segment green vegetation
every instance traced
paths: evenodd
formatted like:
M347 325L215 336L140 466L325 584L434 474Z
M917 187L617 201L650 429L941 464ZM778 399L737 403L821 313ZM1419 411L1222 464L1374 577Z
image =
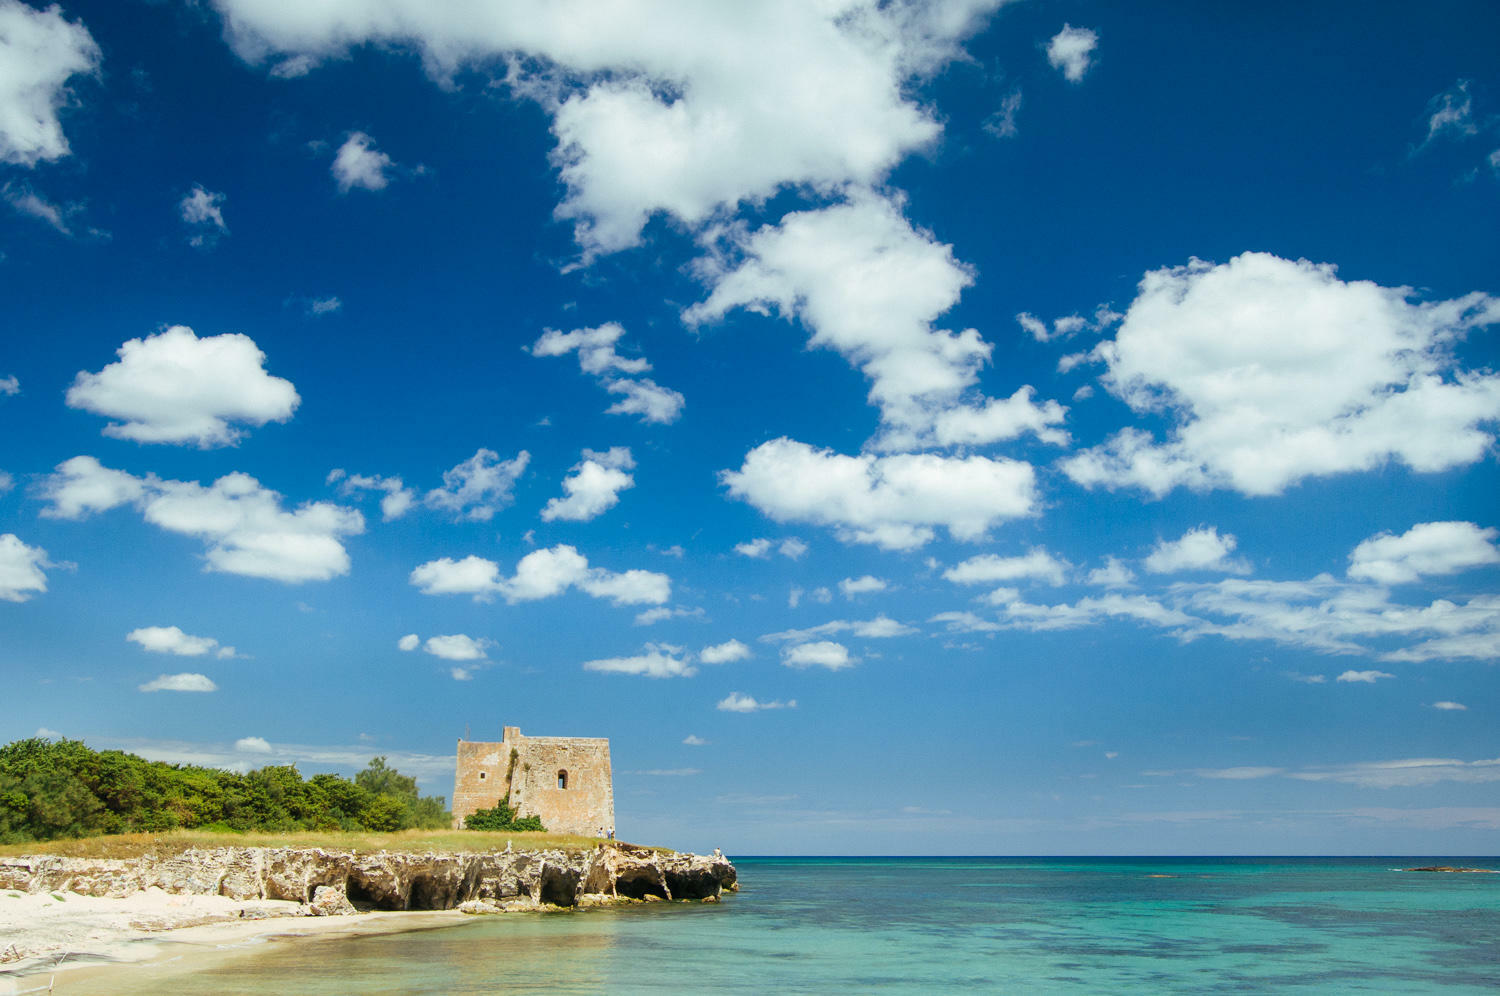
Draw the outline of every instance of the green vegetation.
M451 819L442 797L419 797L415 779L401 774L377 757L351 781L335 774L319 774L305 780L294 766L268 766L242 774L220 769L154 762L120 751L93 751L80 741L31 738L0 747L0 844L199 828L225 833L323 831L392 831L447 828Z
M539 816L518 817L509 806L506 800L500 799L494 808L478 810L468 816L464 822L465 828L472 831L497 832L545 832Z
M491 851L555 849L569 851L589 851L600 844L597 838L555 833L492 833L448 830L408 830L391 833L306 831L281 834L258 832L240 833L198 830L179 830L161 833L139 833L0 845L0 857L44 854L80 858L132 859L146 856L169 857L187 850L223 847L273 847L316 848L364 853L380 851L419 852L487 852ZM668 849L652 848L667 854Z

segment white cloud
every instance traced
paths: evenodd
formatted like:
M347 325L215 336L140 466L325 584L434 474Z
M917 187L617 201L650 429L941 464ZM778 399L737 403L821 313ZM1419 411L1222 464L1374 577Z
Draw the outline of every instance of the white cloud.
M1067 80L1074 83L1080 82L1091 66L1093 53L1098 43L1098 36L1095 31L1085 28L1075 28L1066 23L1063 29L1050 39L1046 50L1047 58L1052 67L1061 71Z
M405 486L401 476L386 477L358 475L347 475L341 470L335 470L329 474L329 483L339 481L341 494L350 495L366 491L376 491L384 493L380 503L383 521L392 521L401 517L412 508L416 501L416 492Z
M743 713L750 713L758 711L784 709L794 709L797 705L796 700L789 700L784 702L779 700L762 702L757 700L753 697L739 692L732 692L716 704L716 708L720 711L725 711Z
M615 605L666 603L670 598L670 580L667 575L641 570L614 573L602 568L591 568L587 559L570 545L561 544L529 553L518 562L515 576L502 578L497 563L471 555L460 561L444 558L424 563L412 571L409 580L425 594L471 594L481 601L499 595L511 603L530 601L556 596L574 586L594 597L610 599Z
M20 386L19 379L14 375L4 377L0 377L0 396L14 396L20 393Z
M584 459L574 466L562 485L568 497L551 499L540 514L544 522L559 519L571 521L589 521L618 503L620 491L634 487L633 476L625 472L636 467L628 447L614 447L605 452L583 451Z
M472 680L476 669L474 666L454 666L449 669L450 676L453 680L462 682Z
M214 682L202 674L194 673L181 673L172 675L162 674L156 678L137 687L140 692L172 691L177 692L215 692L218 687Z
M1107 442L1062 461L1064 472L1084 486L1141 487L1159 496L1181 485L1200 490L1225 487L1250 495L1276 495L1305 478L1371 469L1392 458L1424 474L1471 463L1486 455L1494 436L1479 427L1500 417L1500 373L1459 368L1452 347L1471 329L1500 322L1500 299L1476 292L1454 300L1412 304L1413 290L1339 279L1333 266L1286 260L1264 253L1245 253L1220 266L1198 260L1146 274L1115 338L1098 346L1093 355L1108 365L1102 383L1138 413L1169 416L1176 424L1163 443L1142 429L1127 426Z
M238 739L234 744L234 750L250 753L269 754L273 749L271 744L263 738L251 736Z
M553 118L554 161L569 192L556 213L575 222L575 237L588 255L635 246L649 217L664 211L692 226L744 201L761 202L786 184L825 189L847 183L872 184L911 151L934 142L941 129L931 112L908 96L909 86L960 55L958 44L1000 0L957 0L937 5L889 4L858 0L830 5L800 3L629 5L585 1L561 9L538 1L504 5L435 5L419 0L392 0L377 8L355 2L298 6L251 0L216 0L235 50L248 61L281 63L283 57L335 58L360 45L415 47L433 77L444 84L462 67L512 57L511 87L540 101Z
M116 352L120 359L96 373L79 372L66 395L67 405L120 421L106 426L105 435L149 443L194 443L203 448L234 444L245 432L231 422L257 426L289 419L301 400L290 381L269 375L264 368L265 355L247 335L230 333L200 339L187 326L175 326L147 338L127 340Z
M19 213L43 222L62 234L71 237L76 234L72 226L72 220L82 213L82 204L56 204L38 193L27 183L7 183L0 191L11 207ZM90 229L92 234L99 234Z
M787 559L798 560L809 551L809 545L796 537L791 537L782 541L778 546L778 552Z
M772 541L765 538L759 538L736 544L734 548L737 553L748 558L757 559L767 557L772 545Z
M647 644L644 653L633 657L612 658L587 661L582 665L585 670L607 673L638 675L652 678L691 677L697 673L697 668L681 655L680 649L660 644Z
M1373 684L1382 679L1395 678L1392 674L1377 670L1346 670L1337 676L1336 681L1343 683L1366 683Z
M760 639L767 642L781 642L804 643L823 637L850 631L856 636L869 639L881 639L908 635L918 632L915 628L905 625L882 614L873 619L860 621L834 620L817 626L799 629L792 629L763 635Z
M29 600L34 594L45 593L47 589L44 568L55 566L48 561L46 551L39 547L28 546L12 533L0 534L0 600L20 603Z
M1069 630L1095 624L1103 619L1124 619L1159 627L1181 635L1196 635L1200 630L1202 621L1178 609L1146 596L1110 593L1099 597L1085 597L1072 604L1042 605L1010 600L1004 607L1003 616L1007 621L1004 627L1035 631Z
M635 616L634 621L635 625L650 625L672 618L690 618L703 619L707 615L701 607L690 608L679 606L675 607L659 606L658 607L642 611Z
M457 519L472 521L489 521L497 510L510 502L514 485L524 473L530 461L530 453L523 449L512 459L502 462L494 451L479 448L474 456L443 473L443 487L429 491L424 500L428 507L451 513Z
M885 580L869 575L864 575L858 578L845 578L838 583L839 589L846 599L852 599L858 595L883 591L888 588L888 584Z
M690 734L682 740L683 745L696 746L702 746L706 745L710 742L696 735Z
M486 648L492 645L489 640L481 639L477 640L463 634L452 634L430 637L425 642L424 649L426 653L450 661L467 661L486 659Z
M307 313L312 316L321 316L338 312L342 309L342 301L336 295L308 300L306 307Z
M786 666L799 669L817 666L833 671L844 669L854 666L855 662L844 645L831 641L818 641L789 647L783 650L782 663Z
M1000 623L981 617L971 611L951 611L935 614L929 621L945 624L949 632L964 633L997 632L1005 628Z
M1429 114L1427 135L1420 147L1424 147L1436 139L1448 135L1467 137L1477 134L1478 129L1473 120L1472 99L1469 92L1470 80L1459 80L1448 90L1432 98L1428 105Z
M708 665L715 665L735 662L747 659L754 655L747 645L736 639L731 639L723 643L705 647L701 650L698 656L701 662Z
M811 345L836 351L864 372L871 383L869 400L881 409L884 432L874 445L884 449L908 449L921 445L980 445L1032 432L1048 442L1064 442L1067 435L1050 427L1063 421L1066 410L1052 401L1037 407L1027 386L1004 401L982 398L962 401L993 349L973 328L959 333L934 328L934 322L957 303L961 290L973 281L972 270L955 259L951 247L912 227L894 202L862 192L841 205L790 214L752 233L737 226L722 230L720 256L700 263L700 276L712 287L709 297L683 314L691 326L719 319L735 307L800 319L811 333Z
M997 110L984 120L981 126L986 132L998 138L1013 138L1018 134L1017 117L1023 102L1023 94L1018 87L1006 94Z
M135 629L126 635L127 641L136 643L146 651L184 656L200 656L213 652L217 658L232 658L236 656L235 647L223 646L214 638L188 635L177 626L162 627L151 626Z
M775 520L810 522L834 527L843 542L872 543L888 549L914 549L933 539L936 526L943 526L958 540L977 540L999 522L1035 513L1037 502L1034 468L1023 462L974 456L960 458L926 454L871 455L849 456L815 448L783 437L764 443L749 452L740 471L721 471L720 478L733 497L741 498Z
M1494 528L1482 528L1471 522L1446 521L1417 524L1399 537L1387 532L1361 542L1350 555L1349 576L1385 584L1400 584L1414 582L1425 576L1446 575L1478 567L1500 563L1500 553L1494 542L1500 532Z
M1432 703L1432 708L1444 711L1467 711L1468 706L1452 701L1439 701Z
M944 572L943 577L952 582L962 584L977 584L1033 578L1055 586L1065 584L1070 564L1055 557L1043 548L1035 548L1023 556L1003 557L992 554L979 555L964 561Z
M61 159L70 153L58 114L72 99L66 83L75 75L96 73L101 57L99 48L82 22L68 22L58 4L39 10L17 0L0 0L0 87L0 162L31 167L42 161Z
M1092 570L1087 577L1087 584L1110 588L1129 587L1135 580L1135 573L1120 560L1112 556L1107 556L1104 566Z
M1415 758L1388 761L1314 767L1290 773L1288 777L1313 782L1330 781L1351 784L1362 787L1383 789L1429 785L1441 782L1480 783L1500 781L1500 758L1469 761L1445 758Z
M1151 573L1160 574L1190 571L1213 571L1229 573L1249 573L1250 568L1244 561L1231 559L1229 555L1236 549L1237 541L1233 535L1219 535L1215 527L1198 527L1187 530L1179 539L1170 541L1160 540L1143 562L1144 569Z
M416 650L420 644L420 637L415 632L404 636L399 639L397 645L399 650L408 652Z
M351 132L337 152L331 170L340 192L345 193L357 188L375 191L385 188L389 182L387 171L392 165L391 157L373 148L373 139L364 132Z
M43 493L53 504L42 512L45 517L76 519L125 504L135 504L147 522L169 531L197 537L206 543L205 570L297 583L312 580L325 580L348 573L350 559L339 537L364 532L364 519L357 511L324 502L306 502L290 513L282 508L281 496L244 473L230 473L206 488L198 483L158 479L153 475L141 478L106 468L91 456L80 456L61 463L43 485Z
M582 328L567 332L549 329L529 347L529 353L539 357L563 356L576 350L581 370L597 379L608 392L626 396L605 410L607 414L637 414L646 422L668 424L676 420L685 402L681 394L638 375L652 369L645 357L627 358L616 353L615 345L626 333L618 323L611 322L594 328Z
M189 237L190 244L200 247L210 246L220 235L229 233L223 217L222 206L227 197L222 193L210 192L200 184L195 184L190 192L178 204L181 219L195 230Z

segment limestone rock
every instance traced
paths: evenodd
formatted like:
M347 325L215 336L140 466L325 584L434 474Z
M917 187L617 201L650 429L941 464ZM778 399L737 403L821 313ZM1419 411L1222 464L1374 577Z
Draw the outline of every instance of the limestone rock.
M354 914L358 912L348 898L343 888L331 885L322 885L315 888L314 896L309 908L311 914L317 916L343 915Z

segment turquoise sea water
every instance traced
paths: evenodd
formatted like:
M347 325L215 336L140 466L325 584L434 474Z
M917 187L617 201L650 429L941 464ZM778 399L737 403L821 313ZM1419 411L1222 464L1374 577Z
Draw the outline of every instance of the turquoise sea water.
M1390 858L1098 859L920 858L739 858L742 891L718 905L666 904L554 914L481 917L442 929L358 938L265 944L235 954L192 974L164 978L161 971L123 967L98 991L116 993L653 993L1003 992L1128 993L1317 992L1487 993L1500 992L1500 876L1404 873L1392 869L1423 864L1500 865L1495 859Z

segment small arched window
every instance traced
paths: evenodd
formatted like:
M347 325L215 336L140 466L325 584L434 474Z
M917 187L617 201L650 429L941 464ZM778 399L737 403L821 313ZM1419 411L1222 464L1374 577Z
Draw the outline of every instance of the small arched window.
M559 770L557 774L557 788L565 790L568 786L568 774L566 770Z
M486 779L487 773L481 770L478 774L478 778L482 781Z

